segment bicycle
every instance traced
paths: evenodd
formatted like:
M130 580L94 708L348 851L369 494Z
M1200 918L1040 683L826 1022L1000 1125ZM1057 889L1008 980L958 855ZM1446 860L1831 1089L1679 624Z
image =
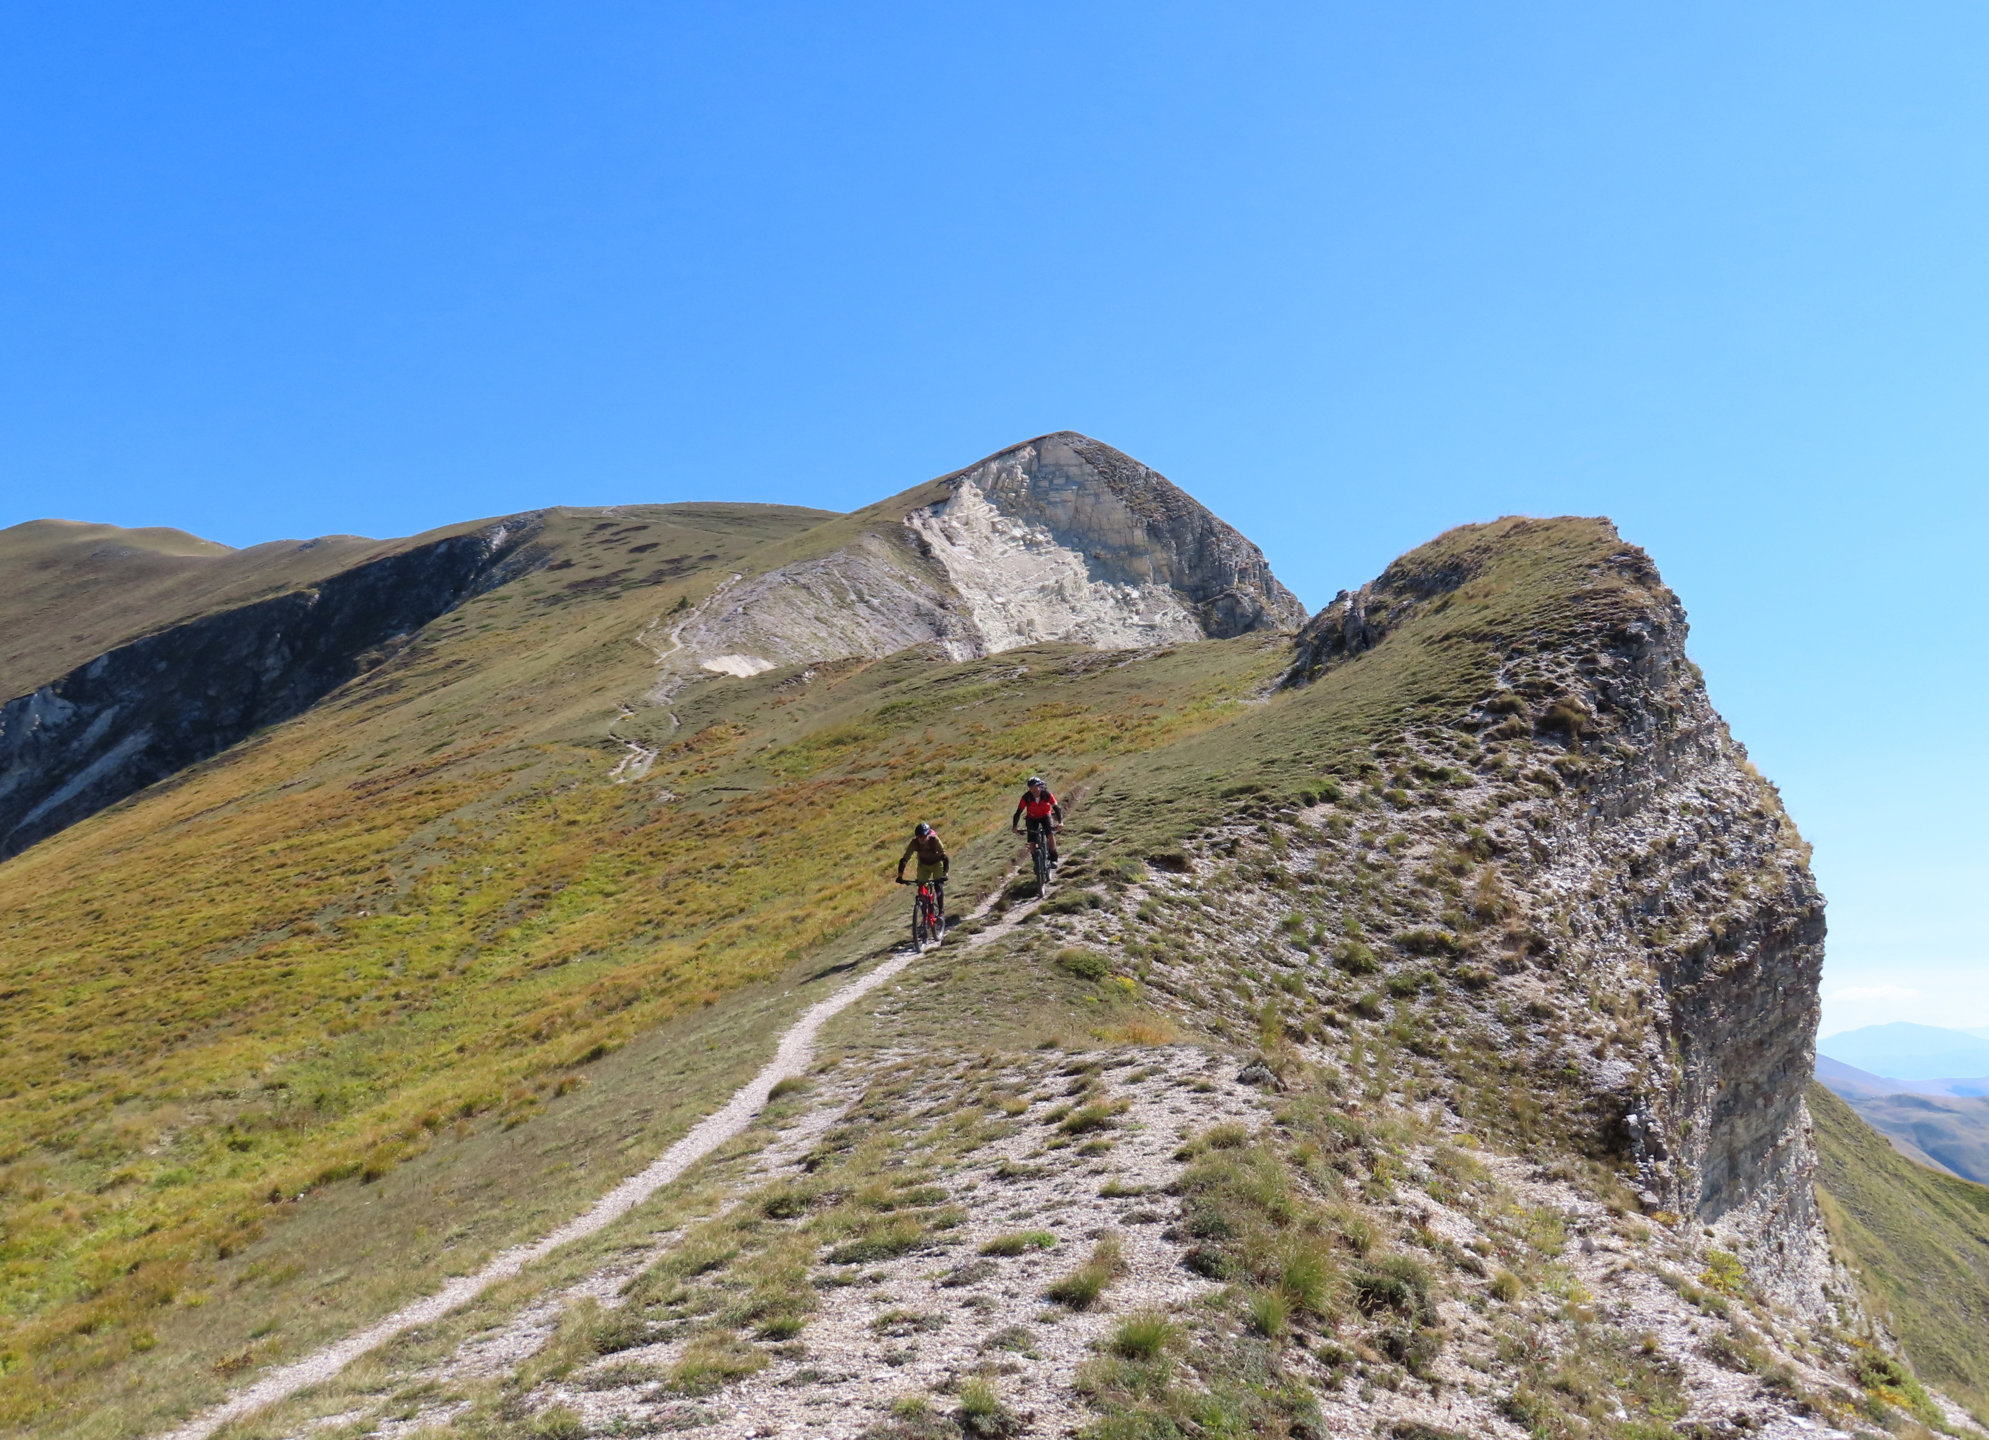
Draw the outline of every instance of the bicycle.
M1026 833L1032 860L1032 866L1039 896L1045 894L1052 874L1052 862L1050 858L1050 835L1053 827L1048 823L1029 820Z
M915 889L912 924L912 936L915 947L922 948L928 943L943 938L944 923L934 885L929 881L918 881Z

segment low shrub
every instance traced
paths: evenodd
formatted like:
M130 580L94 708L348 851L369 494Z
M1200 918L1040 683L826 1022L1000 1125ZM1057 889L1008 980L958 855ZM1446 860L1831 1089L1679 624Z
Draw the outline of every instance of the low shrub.
M1420 1318L1431 1313L1429 1273L1421 1263L1410 1257L1395 1256L1361 1267L1351 1278L1354 1301L1362 1313L1371 1316L1390 1309L1405 1316Z
M1360 976L1374 974L1379 968L1379 962L1373 951L1365 944L1356 940L1347 940L1336 947L1334 954L1334 966L1349 974Z
M1391 941L1397 948L1411 955L1457 957L1467 953L1467 946L1459 938L1447 931L1431 927L1419 927L1398 932Z
M1062 968L1081 979L1096 982L1104 979L1110 972L1109 962L1102 956L1092 951L1079 948L1066 948L1059 951L1055 957L1055 962Z

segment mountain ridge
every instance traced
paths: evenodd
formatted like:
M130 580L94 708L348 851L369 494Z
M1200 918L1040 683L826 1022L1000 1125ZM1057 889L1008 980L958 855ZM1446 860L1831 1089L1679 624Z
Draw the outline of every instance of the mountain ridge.
M968 493L937 480L845 516L639 507L547 513L500 582L465 595L309 705L0 862L8 1014L0 1019L0 1190L10 1238L0 1421L48 1437L157 1432L578 1214L715 1109L824 987L904 956L893 866L912 816L938 820L955 858L955 910L985 915L823 1031L823 1060L728 1149L601 1235L257 1424L291 1435L343 1411L478 1435L691 1425L744 1436L754 1416L700 1408L712 1392L780 1414L798 1389L898 1437L981 1385L1083 1425L1158 1428L1198 1413L1239 1433L1650 1434L1652 1425L1787 1426L1804 1410L1849 1425L1942 1414L1866 1320L1825 1244L1807 1102L1823 919L1801 836L1704 697L1676 595L1605 520L1513 518L1447 532L1298 628L1216 521L1140 512L1073 446L1108 541L1121 512L1176 537L1146 578L1068 542L1064 459L1016 458L1032 441L964 469L990 547L987 573L1028 583L975 600L905 521ZM1072 813L1065 868L1047 897L1018 882L1007 818L1021 774L1049 772ZM1161 1317L1147 1350L1120 1336L1117 1287ZM518 1346L515 1359L474 1359L486 1321ZM1070 622L1027 635L1014 594Z

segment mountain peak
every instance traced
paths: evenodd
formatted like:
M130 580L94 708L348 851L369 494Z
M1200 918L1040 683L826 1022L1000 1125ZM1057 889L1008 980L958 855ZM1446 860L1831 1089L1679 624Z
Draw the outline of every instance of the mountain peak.
M1114 628L1112 619L1088 610L1115 612L1122 628L1141 614L1148 625L1182 632L1168 638L1226 638L1256 630L1295 629L1307 619L1304 607L1273 575L1259 548L1158 472L1105 443L1074 431L1058 431L1019 443L943 478L949 498L907 517L985 629L1006 635L1036 599L1073 600L1072 630Z

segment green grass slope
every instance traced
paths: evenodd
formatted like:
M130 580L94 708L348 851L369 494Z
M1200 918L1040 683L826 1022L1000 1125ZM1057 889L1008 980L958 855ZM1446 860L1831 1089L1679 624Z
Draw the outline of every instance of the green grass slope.
M928 816L964 847L1004 827L1018 775L1043 765L1070 779L1213 723L1275 677L1283 651L1255 642L1197 646L1137 663L1059 648L952 666L919 654L706 684L677 702L685 726L640 785L609 784L620 706L653 684L653 657L637 633L822 518L813 513L711 505L554 514L539 542L557 559L440 619L392 660L311 710L8 861L0 899L0 1415L43 1433L54 1413L117 1415L92 1403L163 1376L192 1398L261 1363L410 1295L464 1255L530 1232L538 1209L515 1196L576 1196L648 1160L644 1135L591 1140L579 1152L510 1154L483 1186L460 1187L454 1251L381 1250L364 1199L408 1164L435 1164L571 1105L589 1074L646 1036L702 1034L700 1017L745 991L778 997L836 945L902 908L888 873L912 817ZM769 1021L691 1070L685 1099L714 1096ZM271 1337L250 1324L313 1289L324 1304ZM264 1264L307 1228L316 1238L307 1252Z
M931 819L956 849L967 895L998 885L1016 852L1004 833L1019 776L1041 769L1074 801L1067 906L1099 903L1192 838L1344 783L1379 815L1445 793L1477 744L1457 723L1515 657L1551 653L1644 610L1662 586L1601 520L1506 521L1454 531L1391 566L1389 641L1286 689L1290 642L1263 635L1123 655L1050 645L957 664L920 651L700 683L675 697L676 732L649 710L635 722L660 753L639 783L611 783L629 704L655 683L654 655L637 637L726 578L842 544L854 518L712 505L551 514L543 567L442 617L393 659L308 712L0 866L0 1423L50 1437L146 1432L545 1228L644 1163L763 1059L784 1019L898 940L905 902L889 875L912 819ZM1012 1033L1043 1025L1140 1034L1137 989L1072 976L1047 938L1070 910L906 991L895 1023ZM1484 1124L1550 1143L1531 1078L1431 1044L1458 993L1367 997L1350 977L1334 1025L1366 1024L1360 1004L1393 1007L1387 1063L1482 1077ZM1209 1016L1267 1029L1329 1023L1277 989L1199 903L1178 923L1138 919L1138 954L1203 966ZM1390 929L1451 901L1444 878L1400 875L1386 846L1314 884ZM1236 885L1254 884L1248 846L1222 862Z
M1820 1165L1818 1190L1834 1244L1859 1281L1866 1303L1900 1341L1923 1379L1948 1391L1980 1416L1989 1415L1989 1255L1989 1188L1917 1165L1901 1156L1842 1100L1820 1084L1812 1084L1808 1097L1815 1123Z
M381 542L340 535L307 542L276 542L239 551L172 529L137 529L49 520L29 522L0 531L0 701L29 693L109 649L166 626L293 587L308 585L361 561L414 542Z

